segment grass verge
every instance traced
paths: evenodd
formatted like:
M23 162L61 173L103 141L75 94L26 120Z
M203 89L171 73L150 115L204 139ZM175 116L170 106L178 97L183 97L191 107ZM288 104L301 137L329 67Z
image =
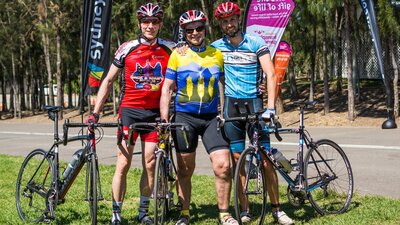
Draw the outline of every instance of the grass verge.
M282 186L280 188L282 209L295 220L297 224L367 224L371 225L376 224L400 224L400 200L397 200L384 197L355 195L347 213L340 215L319 216L314 210L309 203L297 208L293 207L287 202L286 193L286 187ZM0 155L0 207L2 215L0 217L0 224L25 224L19 219L15 204L15 185L19 169L24 157L19 157L4 155ZM193 176L193 187L191 209L191 224L198 225L218 224L216 219L218 215L217 211L214 184L214 178L210 176ZM89 224L89 209L88 205L84 200L85 174L83 170L67 194L65 203L57 207L56 212L56 220L50 224ZM137 212L139 201L139 182L141 170L136 169L132 169L128 175L128 187L123 208L123 224L137 224ZM112 177L115 167L102 165L100 167L102 190L105 199L99 203L98 220L100 224L109 224L111 213L111 183ZM175 211L167 222L168 225L173 224L179 213ZM273 224L272 216L269 213L266 219L266 224Z

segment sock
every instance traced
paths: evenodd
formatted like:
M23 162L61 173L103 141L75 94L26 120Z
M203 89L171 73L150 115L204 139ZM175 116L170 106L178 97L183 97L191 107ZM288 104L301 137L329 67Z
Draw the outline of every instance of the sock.
M224 219L224 217L229 216L230 216L230 213L226 211L220 211L219 214L220 219Z
M113 201L112 204L112 221L118 220L121 221L121 213L123 202L117 202Z
M142 196L140 196L140 200L139 213L139 221L141 221L144 216L148 214L148 212L150 201L150 197Z
M188 216L190 216L189 209L185 209L187 210L181 210L181 215Z

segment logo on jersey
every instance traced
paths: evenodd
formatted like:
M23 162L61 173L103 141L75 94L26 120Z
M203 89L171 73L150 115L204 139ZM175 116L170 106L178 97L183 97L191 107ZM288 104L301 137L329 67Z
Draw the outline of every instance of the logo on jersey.
M161 81L163 80L162 71L162 66L160 62L157 62L154 67L151 65L149 61L148 60L144 66L143 66L138 63L136 63L136 71L135 71L131 74L130 78L136 83L135 86L136 89L142 89L154 91L159 90Z
M232 64L245 65L257 63L258 61L257 55L255 53L245 52L223 52L224 60L225 63Z

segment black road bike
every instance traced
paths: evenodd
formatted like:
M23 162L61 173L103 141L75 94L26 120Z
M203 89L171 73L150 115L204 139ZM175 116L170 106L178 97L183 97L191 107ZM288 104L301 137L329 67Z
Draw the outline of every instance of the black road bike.
M221 122L238 121L246 121L252 130L254 130L253 134L250 138L250 143L246 149L242 152L235 169L234 182L234 194L235 212L239 222L241 225L240 215L241 211L240 198L243 199L243 194L246 203L242 203L248 212L252 217L253 224L263 224L267 208L267 197L266 180L264 166L265 159L269 161L288 184L287 191L288 200L294 206L298 206L303 205L307 199L316 211L321 215L328 214L337 214L344 213L348 208L352 199L354 182L353 175L350 163L345 153L340 146L331 140L325 139L314 141L309 133L304 126L304 109L313 107L316 103L301 101L294 104L300 107L299 127L295 128L279 128L277 118L274 116L268 127L261 128L260 123L260 119L262 112L250 113L248 106L246 116L224 119L220 119ZM278 141L282 140L281 134L298 134L298 156L294 159L290 160L292 171L281 165L274 157L270 151L266 151L261 145L259 141L259 137L263 132L274 133ZM304 147L308 150L305 154Z
M16 206L20 217L23 221L30 222L49 222L55 218L55 210L57 206L65 201L66 194L84 165L86 164L86 175L85 200L89 202L91 224L97 224L97 210L98 201L103 199L101 189L96 150L96 144L104 134L101 127L117 127L119 123L70 123L68 119L64 121L63 139L59 139L58 126L58 115L62 108L61 106L46 106L49 118L54 121L54 142L50 149L46 151L42 149L36 149L29 153L23 162L19 172L16 184ZM59 156L60 145L66 145L70 142L79 141L83 142L83 147L74 153L71 161L61 174ZM68 137L68 127L78 127L82 128L80 134L72 137ZM97 130L100 134L97 140L95 134ZM84 130L87 130L87 134L84 134Z

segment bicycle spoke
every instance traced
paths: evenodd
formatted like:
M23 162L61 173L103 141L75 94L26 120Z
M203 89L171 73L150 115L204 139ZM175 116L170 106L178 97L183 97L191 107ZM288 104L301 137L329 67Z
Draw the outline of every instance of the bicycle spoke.
M307 190L309 193L309 199L314 208L321 214L336 214L345 212L349 205L352 197L353 189L353 178L350 164L345 154L341 148L333 142L328 140L321 140L315 143L315 147L310 150L306 157L306 162L310 162L305 167L305 173L307 186Z
M51 160L45 157L46 154L44 150L39 149L31 152L24 161L22 165L17 179L16 192L16 203L18 212L21 219L28 222L38 222L42 221L47 213L46 200L47 193L51 188L53 173L51 166Z

